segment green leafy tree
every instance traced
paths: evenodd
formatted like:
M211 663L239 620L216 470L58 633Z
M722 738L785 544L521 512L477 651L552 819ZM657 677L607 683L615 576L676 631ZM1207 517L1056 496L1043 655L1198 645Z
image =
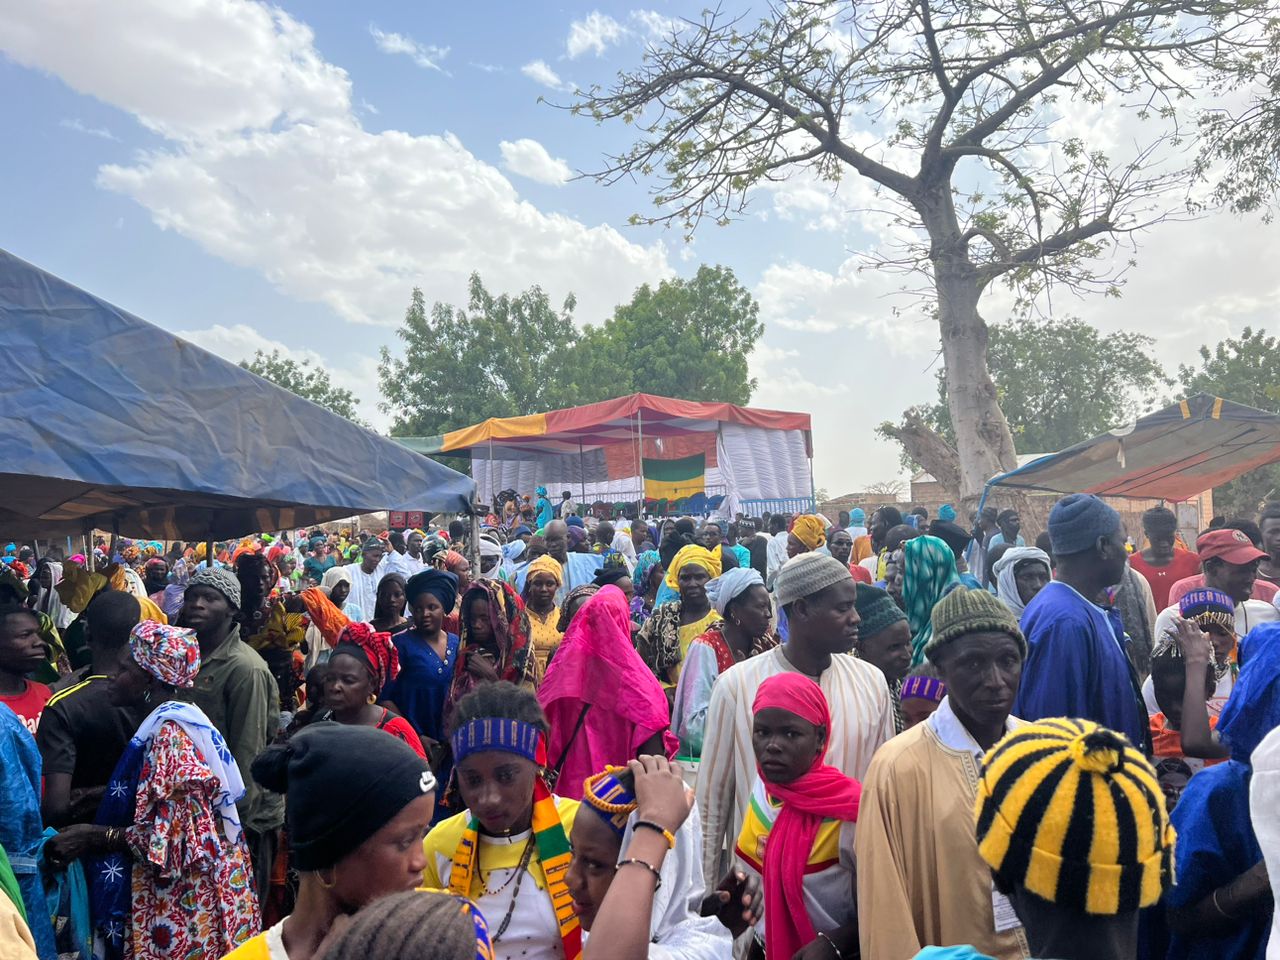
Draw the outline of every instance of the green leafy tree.
M1263 330L1255 331L1246 326L1239 338L1225 339L1212 348L1203 344L1199 350L1200 363L1192 366L1180 365L1178 380L1186 396L1204 392L1274 413L1280 413L1280 344ZM1214 490L1215 512L1220 515L1253 517L1262 503L1267 500L1280 498L1280 464L1258 468Z
M892 0L869 4L814 1L770 4L760 20L712 9L646 47L643 64L579 95L570 109L598 121L627 123L634 139L595 176L605 184L633 178L652 183L656 211L632 218L639 223L677 223L689 234L706 218L723 225L743 213L759 188L799 172L833 184L846 176L862 177L896 217L902 244L870 252L873 263L922 276L927 307L937 313L955 446L950 445L964 498L978 497L988 476L1015 465L1014 439L987 367L988 328L978 309L983 292L998 282L1014 290L1020 312L1033 310L1050 284L1114 294L1128 258L1114 256L1116 245L1181 207L1197 171L1188 142L1196 100L1233 54L1248 47L1275 12L1271 0L1118 0L1102 4L1091 0ZM1100 103L1143 120L1141 138L1125 156L1111 156L1090 135L1063 137L1061 119L1073 102L1094 110Z
M1171 385L1159 363L1149 353L1154 339L1133 333L1113 333L1105 336L1086 322L1075 318L1040 323L1026 318L990 326L988 362L1001 408L1005 411L1018 450L1023 453L1053 453L1130 420L1159 402L1161 388ZM939 403L910 411L902 424L881 429L883 435L892 436L914 419L923 421L949 444L955 445L955 433L950 417L945 376L937 376Z
M490 418L523 415L578 403L584 394L594 401L603 385L586 386L574 365L574 345L579 335L573 323L574 297L567 297L558 313L537 285L517 295L492 295L476 273L470 279L467 308L437 302L428 313L422 292L415 287L398 336L403 345L403 356L394 357L384 346L379 365L384 401L381 408L393 416L392 435L437 435Z
M638 391L688 400L747 404L757 382L748 376L747 359L765 329L758 319L758 304L729 268L701 266L693 278L665 280L654 289L646 284L636 290L629 303L620 305L602 327L589 329L581 344L585 370L602 361L615 367L617 385L630 384L619 393Z
M1276 199L1280 194L1280 19L1274 19L1253 45L1227 61L1235 68L1224 71L1214 97L1214 106L1201 117L1202 148L1198 160L1198 172L1215 182L1215 199L1239 213L1261 212L1267 223L1274 219Z
M320 366L313 366L310 360L298 361L282 355L279 350L274 350L269 354L262 350L256 350L252 360L240 362L239 366L328 410L363 426L368 426L358 416L358 401L351 391L333 386L328 372Z

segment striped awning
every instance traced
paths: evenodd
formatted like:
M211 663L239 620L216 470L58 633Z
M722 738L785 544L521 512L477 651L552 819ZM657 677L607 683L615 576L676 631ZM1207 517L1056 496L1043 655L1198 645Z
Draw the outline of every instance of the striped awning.
M1280 416L1206 394L1199 394L1057 453L1045 456L987 482L992 487L1184 501L1259 467L1280 461Z
M639 436L649 440L715 433L720 423L732 423L766 429L803 431L811 449L811 419L809 414L742 407L726 403L695 402L655 396L641 393L583 406L518 417L495 418L436 437L397 437L398 441L416 452L428 454L458 454L472 452L477 456L495 459L522 459L532 454L568 454L625 444L634 444Z

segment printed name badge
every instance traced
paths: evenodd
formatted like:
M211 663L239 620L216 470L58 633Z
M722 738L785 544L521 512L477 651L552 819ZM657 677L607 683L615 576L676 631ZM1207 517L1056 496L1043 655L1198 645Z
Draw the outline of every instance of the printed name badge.
M1021 923L1008 897L1002 894L992 886L992 902L994 921L994 928L996 933L1001 933L1021 927Z

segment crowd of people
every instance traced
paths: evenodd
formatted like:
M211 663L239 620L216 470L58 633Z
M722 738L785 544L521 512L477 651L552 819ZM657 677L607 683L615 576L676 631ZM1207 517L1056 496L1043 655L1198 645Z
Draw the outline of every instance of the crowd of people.
M560 960L888 960L970 958L1061 960L1262 960L1274 940L1272 879L1280 869L1280 503L1193 534L1164 506L1147 511L1137 532L1098 497L1072 494L1053 505L1045 530L1028 546L1017 510L982 508L961 525L953 508L789 515L648 518L539 489L526 496L505 490L480 517L391 532L288 530L213 545L101 539L77 556L11 543L0 560L0 956L17 960L124 958Z

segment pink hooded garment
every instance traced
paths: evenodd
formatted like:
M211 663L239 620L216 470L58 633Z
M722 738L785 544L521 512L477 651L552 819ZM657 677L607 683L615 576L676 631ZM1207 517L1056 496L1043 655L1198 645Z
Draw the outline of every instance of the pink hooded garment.
M564 755L554 793L573 800L583 797L583 780L610 765L625 765L655 733L662 732L666 756L673 756L678 742L669 730L669 707L663 688L632 646L629 607L622 591L611 585L602 588L581 607L556 651L537 695L551 725L547 753L552 766ZM575 738L573 734L585 706L590 705ZM573 741L566 755L565 744Z

